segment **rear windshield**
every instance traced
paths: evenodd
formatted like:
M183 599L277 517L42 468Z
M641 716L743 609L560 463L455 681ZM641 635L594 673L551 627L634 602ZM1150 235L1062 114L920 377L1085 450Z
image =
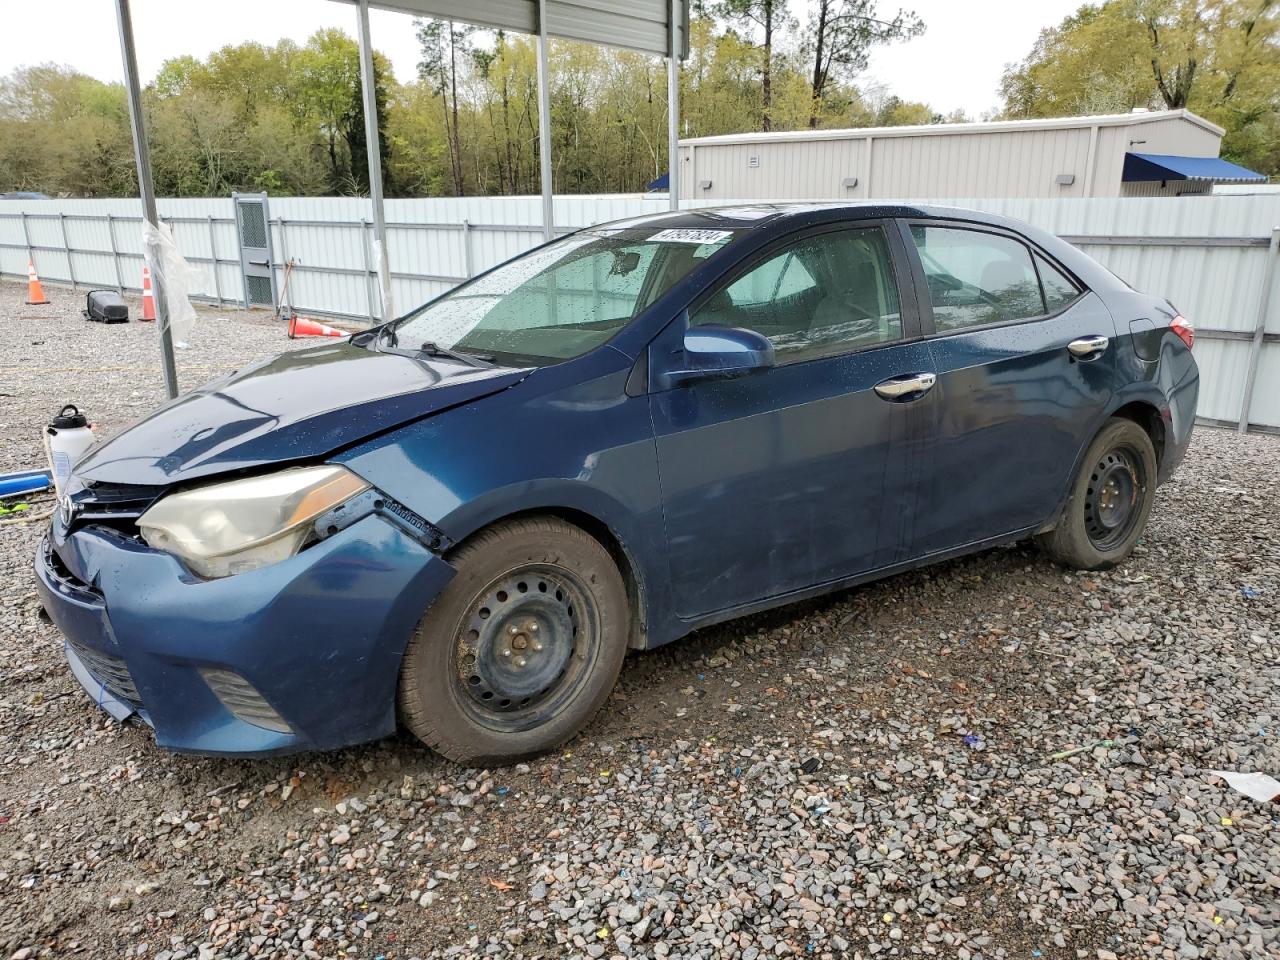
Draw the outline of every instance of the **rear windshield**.
M720 230L649 229L583 231L523 255L430 303L397 322L395 342L410 350L426 343L486 357L507 365L546 365L579 356L604 343L697 266L733 240L741 231Z

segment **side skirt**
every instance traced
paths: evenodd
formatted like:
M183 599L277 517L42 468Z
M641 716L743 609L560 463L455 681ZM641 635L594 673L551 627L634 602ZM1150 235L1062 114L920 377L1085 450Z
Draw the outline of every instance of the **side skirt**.
M1027 527L1005 534L848 577L824 583L704 615L693 619L678 619L662 636L651 630L649 650L678 639L698 629L853 587L998 546L1026 539L1043 528L1042 524Z

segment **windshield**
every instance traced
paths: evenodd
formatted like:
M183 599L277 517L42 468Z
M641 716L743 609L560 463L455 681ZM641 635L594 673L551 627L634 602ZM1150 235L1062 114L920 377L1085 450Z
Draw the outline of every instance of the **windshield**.
M583 231L523 255L462 286L396 322L386 338L401 349L445 348L515 366L545 365L577 357L606 342L671 287L735 237L735 230L655 229Z

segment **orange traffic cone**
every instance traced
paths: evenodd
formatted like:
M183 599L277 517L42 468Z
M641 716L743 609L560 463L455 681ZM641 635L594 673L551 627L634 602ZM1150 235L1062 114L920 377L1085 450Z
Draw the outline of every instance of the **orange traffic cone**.
M307 318L292 315L289 319L288 330L288 336L292 339L300 337L346 337L348 333Z
M156 317L150 270L148 265L144 262L142 270L142 315L139 319L143 321L155 321Z
M28 297L26 301L27 305L41 305L49 303L42 290L41 284L36 272L33 261L29 259L28 270Z

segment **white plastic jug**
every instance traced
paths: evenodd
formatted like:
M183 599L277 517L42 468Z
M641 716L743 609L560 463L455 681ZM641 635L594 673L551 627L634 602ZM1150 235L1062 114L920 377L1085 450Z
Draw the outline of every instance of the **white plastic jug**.
M44 441L51 467L56 495L61 497L74 465L93 444L95 439L85 416L72 404L67 404L50 422L44 432Z

